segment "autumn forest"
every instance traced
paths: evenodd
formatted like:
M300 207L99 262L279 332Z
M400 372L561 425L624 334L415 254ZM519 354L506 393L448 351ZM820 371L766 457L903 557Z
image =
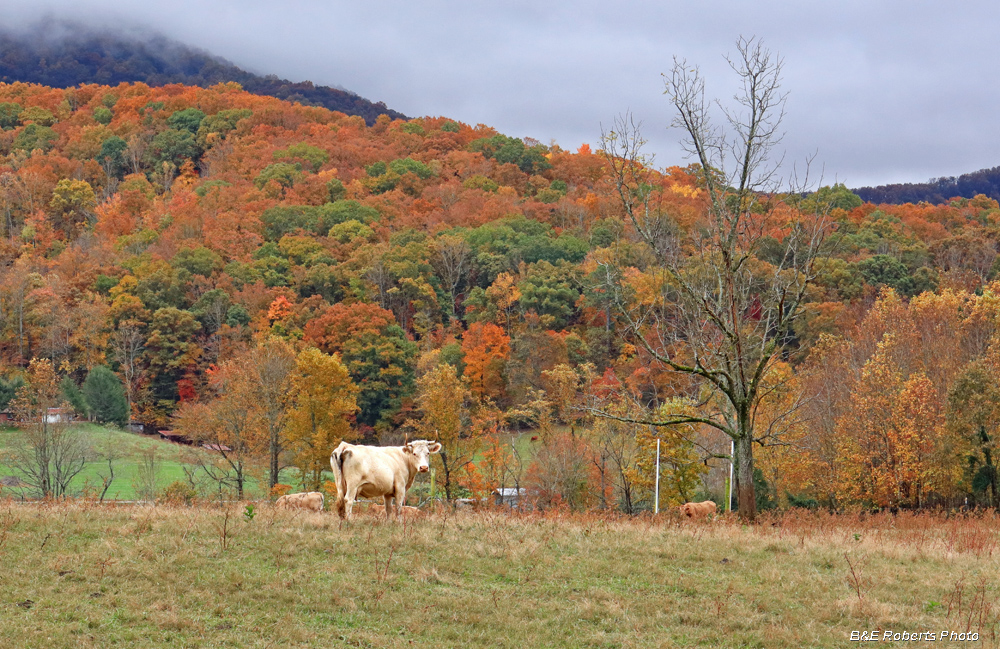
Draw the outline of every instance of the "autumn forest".
M708 477L728 466L730 440L700 419L726 412L717 395L664 361L690 364L690 335L665 339L666 324L688 317L666 303L671 279L662 275L663 259L684 261L693 277L713 262L696 248L711 203L698 165L638 169L643 203L661 214L655 238L636 230L612 141L573 151L442 118L374 120L247 93L235 82L212 86L82 85L67 89L0 83L0 409L26 421L60 405L92 421L177 431L225 452L228 472L259 471L274 488L285 466L295 467L305 487L321 488L331 449L342 439L375 444L422 438L442 441L436 481L449 498L485 495L498 486L530 488L542 505L639 511L650 507L656 444L661 440L662 502L726 498L725 483ZM787 274L796 222L820 217L823 234L799 312L762 366L760 398L747 413L753 431L757 506L920 507L997 504L997 440L1000 430L1000 262L1000 204L988 197L902 205L867 203L840 184L806 194L768 195L748 267L749 291L742 319L755 328L767 309L763 278ZM682 423L648 426L666 413L689 413Z

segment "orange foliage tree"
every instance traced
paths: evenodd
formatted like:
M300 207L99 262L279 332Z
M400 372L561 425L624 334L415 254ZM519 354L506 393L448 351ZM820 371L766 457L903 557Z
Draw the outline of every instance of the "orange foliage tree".
M485 322L476 322L469 326L463 337L462 344L465 366L464 376L468 379L470 388L473 394L480 399L502 400L505 395L504 367L510 351L510 337L496 324Z

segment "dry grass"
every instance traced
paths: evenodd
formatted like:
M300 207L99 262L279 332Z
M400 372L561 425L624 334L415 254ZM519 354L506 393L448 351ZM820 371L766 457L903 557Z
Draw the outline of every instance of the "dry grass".
M994 516L836 516L794 513L749 528L729 519L702 524L596 515L512 515L502 512L437 513L395 525L364 517L344 526L331 514L280 511L264 506L248 521L240 508L108 507L82 502L25 505L0 503L0 646L51 647L413 647L817 647L846 646L852 630L978 631L982 646L995 646L1000 614L1000 519Z

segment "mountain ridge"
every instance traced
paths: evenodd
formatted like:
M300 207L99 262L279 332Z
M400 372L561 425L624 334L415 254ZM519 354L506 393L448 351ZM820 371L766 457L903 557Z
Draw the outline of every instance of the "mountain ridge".
M260 75L244 70L226 59L156 34L142 40L119 31L90 29L70 22L55 21L40 24L24 32L0 30L0 82L27 82L53 87L68 87L93 83L112 86L122 83L142 82L155 87L176 83L205 87L226 82L237 82L248 92L300 103L319 106L364 118L369 127L382 113L393 119L409 119L405 115L386 106L384 102L373 102L348 90L315 84L310 81L295 82L273 75Z
M979 170L954 177L933 178L925 183L900 183L852 189L864 201L877 204L881 203L898 204L926 202L936 204L946 203L957 197L969 199L981 194L1000 202L1000 166Z

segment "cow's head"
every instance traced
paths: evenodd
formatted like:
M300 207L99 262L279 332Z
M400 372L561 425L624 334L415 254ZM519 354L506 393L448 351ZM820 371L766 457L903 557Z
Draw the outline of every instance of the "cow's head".
M403 448L405 453L414 455L418 472L427 472L429 469L429 455L432 453L437 453L442 449L441 443L423 440L415 440L406 444Z

